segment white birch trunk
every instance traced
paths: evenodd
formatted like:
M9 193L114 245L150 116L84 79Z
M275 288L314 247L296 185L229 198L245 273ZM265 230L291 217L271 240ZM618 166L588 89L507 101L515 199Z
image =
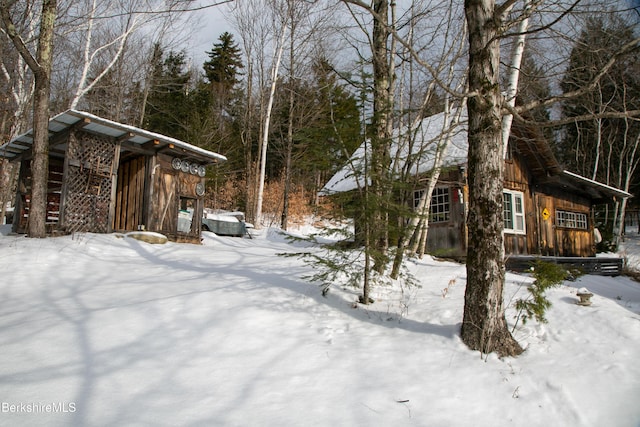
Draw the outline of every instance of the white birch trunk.
M528 14L530 7L530 0L525 0L525 15L521 21L518 30L518 34L512 54L510 66L510 70L507 88L505 98L505 104L511 108L515 107L520 70L525 46L526 32L528 28L529 21ZM513 118L513 114L505 114L502 119L502 132L503 154L505 159L507 155L508 144Z
M260 173L259 175L256 214L256 227L261 228L262 205L264 196L264 189L266 169L266 160L271 113L277 84L279 69L284 48L284 43L286 32L285 26L283 26L279 41L277 47L271 74L271 85L269 98L267 103L262 141L260 160Z
M640 134L635 139L631 146L625 163L627 164L623 166L621 161L619 175L622 179L624 174L624 184L622 189L628 193L631 185L631 181L637 169L639 163L636 157L640 148ZM624 233L624 221L626 213L627 200L626 198L621 201L619 211L614 226L614 237L616 246L618 246L622 240L622 237ZM622 168L626 166L626 173L623 174ZM627 134L625 134L625 143L626 141Z

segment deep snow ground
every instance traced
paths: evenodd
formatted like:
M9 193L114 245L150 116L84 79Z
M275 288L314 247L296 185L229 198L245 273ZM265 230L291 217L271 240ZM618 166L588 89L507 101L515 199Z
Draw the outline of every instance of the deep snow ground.
M521 357L502 360L467 350L457 335L462 315L465 280L464 266L425 258L408 263L423 286L406 288L399 285L374 289L375 305L353 307L359 290L337 286L323 299L317 286L299 278L310 271L299 259L276 256L297 249L272 229L253 239L223 238L206 232L203 245L173 244L153 245L114 235L85 234L37 240L16 236L0 236L0 426L214 425L345 426L640 426L640 285L627 278L585 277L548 292L553 305L547 314L549 324L540 325L531 321L514 332L527 351ZM508 274L505 302L526 296L527 277ZM592 307L578 307L575 292L584 286L595 293ZM625 244L628 253L636 253L630 238ZM508 320L513 322L514 310L508 309Z

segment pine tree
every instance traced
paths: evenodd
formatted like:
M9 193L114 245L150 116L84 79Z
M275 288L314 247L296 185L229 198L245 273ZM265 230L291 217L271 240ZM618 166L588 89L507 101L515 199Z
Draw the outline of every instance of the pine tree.
M165 56L161 47L156 45L153 55L153 70L151 79L150 90L145 111L144 125L147 129L179 139L187 139L187 117L189 113L188 104L188 97L191 74L186 68L185 52L178 53L171 51Z
M240 81L241 69L244 68L241 58L241 51L234 39L232 34L226 32L219 36L218 42L214 43L211 51L206 52L209 58L203 65L207 85L210 91L214 105L220 112L231 107L230 103L237 99L236 87Z
M305 156L298 161L298 166L312 173L308 178L320 183L326 182L330 176L346 163L349 157L362 142L361 126L357 101L354 95L348 92L345 87L337 82L337 76L330 61L323 57L315 59L313 66L313 100L316 110L313 122L308 122L300 129L300 139L305 142L306 148Z

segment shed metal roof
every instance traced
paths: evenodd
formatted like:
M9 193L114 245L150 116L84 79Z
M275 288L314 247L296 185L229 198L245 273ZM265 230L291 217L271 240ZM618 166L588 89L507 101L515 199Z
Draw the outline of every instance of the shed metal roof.
M186 142L160 134L148 131L132 126L105 119L88 113L76 110L68 110L49 119L49 141L71 128L76 126L87 132L116 138L123 144L143 149L150 149L156 152L161 151L168 151L173 155L185 158L190 158L209 164L228 160L225 156L190 144ZM0 146L0 156L12 160L18 158L30 150L33 144L33 129Z

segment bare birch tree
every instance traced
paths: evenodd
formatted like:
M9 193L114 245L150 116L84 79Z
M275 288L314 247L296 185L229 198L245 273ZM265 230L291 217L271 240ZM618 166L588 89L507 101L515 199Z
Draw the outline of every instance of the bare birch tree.
M239 33L240 41L247 63L245 67L245 98L243 104L244 111L241 127L241 138L244 150L245 164L244 176L246 181L246 214L249 221L259 224L262 206L258 213L258 206L262 204L262 200L258 203L261 186L264 192L264 179L261 172L263 158L266 163L266 156L261 155L267 148L262 145L269 137L263 133L270 127L265 123L270 89L277 82L272 79L275 64L272 59L277 58L278 41L285 40L284 23L276 25L277 20L274 15L277 11L277 5L267 0L249 0L244 2L235 3L228 13L231 20ZM257 144L257 160L252 151ZM285 48L281 43L281 49Z
M265 178L267 155L267 151L271 121L271 116L277 83L279 75L279 71L286 40L287 28L290 17L290 11L291 6L287 0L287 4L281 16L274 14L274 27L278 29L277 38L274 55L271 67L270 80L270 89L265 112L264 127L262 135L259 165L260 163L260 170L258 183L256 213L256 224L259 229L261 225L262 207L264 192ZM274 9L279 9L278 5L274 5Z
M68 103L65 107L74 109L78 107L82 100L91 90L100 85L103 79L124 61L138 60L139 54L126 56L130 51L131 40L135 37L146 40L146 50L151 51L153 43L165 42L176 34L180 34L190 19L189 4L178 0L156 3L152 3L142 0L133 0L125 3L111 2L102 2L95 0L74 1L65 12L64 21L60 23L61 37L66 48L58 61L60 67L68 66L72 70L66 74L69 78L68 86L62 90L72 91Z
M402 167L405 171L401 176L404 181L409 181L409 175L417 174L414 169L422 165L414 163L427 163L432 165L426 190L421 192L419 201L414 214L402 230L394 260L391 277L397 279L407 243L409 253L421 256L425 253L428 234L431 198L440 174L452 136L458 131L463 110L466 110L466 100L455 98L452 103L450 94L445 95L444 116L440 133L435 139L421 140L416 148L414 140L423 122L426 123L430 120L422 118L429 115L425 110L433 103L436 84L434 80L430 79L429 84L417 114L410 122L407 134L409 138L407 152L414 153L417 160L404 161ZM466 78L458 69L464 69L463 61L466 44L465 31L459 31L459 25L462 21L455 7L451 7L443 12L442 20L433 23L440 29L432 34L433 44L441 49L431 49L429 63L451 90L463 93ZM408 37L409 44L403 47L405 57L411 58L411 50L416 48ZM409 59L411 65L416 61Z
M531 0L524 0L524 12L520 20L515 41L513 47L509 67L507 72L508 76L507 86L505 90L505 102L508 107L515 107L520 71L525 48L526 33L529 26L529 16L531 9ZM508 151L507 149L513 118L513 114L507 113L502 117L502 131L503 153L505 159Z

